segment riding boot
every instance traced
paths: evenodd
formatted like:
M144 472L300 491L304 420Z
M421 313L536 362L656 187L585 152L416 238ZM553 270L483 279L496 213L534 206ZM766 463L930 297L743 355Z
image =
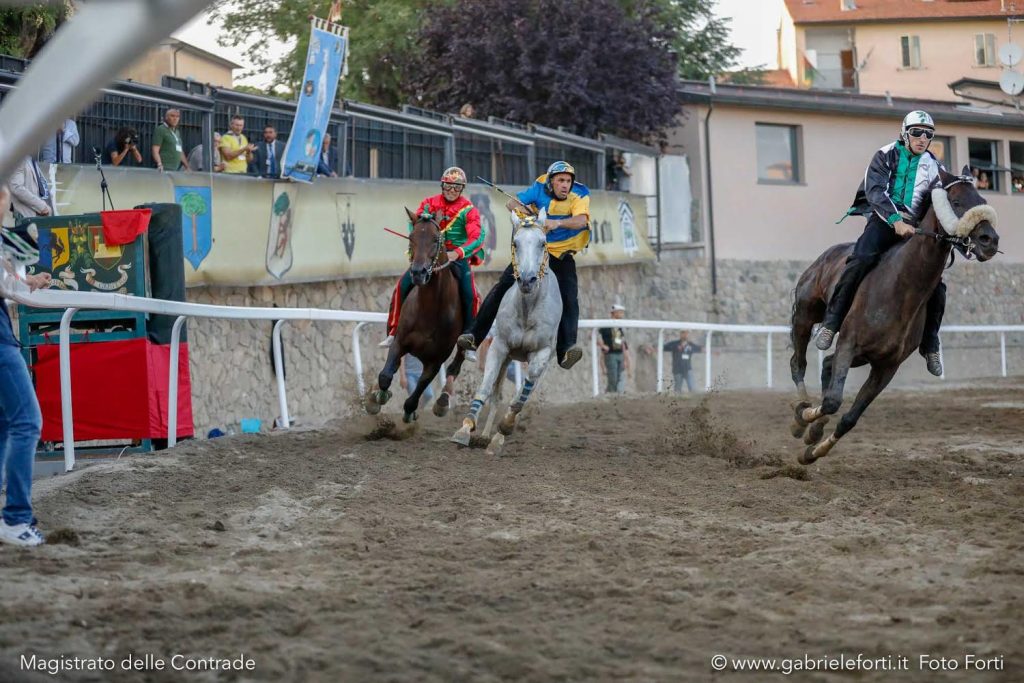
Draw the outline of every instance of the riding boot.
M470 332L474 321L473 309L474 303L474 294L471 274L469 264L464 260L460 260L452 263L449 267L456 279L458 283L461 307L463 318L463 326L461 332L465 334Z
M484 300L480 307L470 332L460 336L458 340L458 346L465 351L475 350L487 335L493 323L504 295L515 282L511 263L505 270Z
M926 320L919 351L925 357L928 371L935 376L942 376L943 370L939 353L940 345L939 332L944 314L946 299L946 286L941 280L930 297L926 307Z
M816 345L820 350L827 350L830 346L835 333L839 331L853 301L860 283L872 266L855 256L851 256L848 260L844 269L829 300L821 330Z

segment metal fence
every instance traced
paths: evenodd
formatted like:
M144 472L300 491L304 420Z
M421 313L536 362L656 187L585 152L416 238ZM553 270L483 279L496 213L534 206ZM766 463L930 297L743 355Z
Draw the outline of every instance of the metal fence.
M578 180L594 189L605 188L606 159L625 148L613 142L580 137L555 129L524 125L491 118L484 122L407 106L401 112L347 100L343 109L334 109L328 129L333 137L331 159L336 173L358 177L420 180L437 179L448 165L461 165L471 178L479 175L507 185L525 185L544 172L551 162L564 158L576 167ZM102 91L100 98L74 116L82 140L72 155L75 163L93 164L93 148L105 149L121 128L132 128L137 134L144 165L155 166L151 151L153 134L169 107L181 110L181 132L186 153L203 143L205 168L210 168L210 149L213 131L226 131L233 114L245 118L245 133L252 142L261 140L265 125L275 126L280 140L287 142L296 108L293 102L207 86L185 80L165 77L161 87L120 80ZM15 87L26 62L0 55L0 96ZM629 151L657 155L657 150L629 142Z

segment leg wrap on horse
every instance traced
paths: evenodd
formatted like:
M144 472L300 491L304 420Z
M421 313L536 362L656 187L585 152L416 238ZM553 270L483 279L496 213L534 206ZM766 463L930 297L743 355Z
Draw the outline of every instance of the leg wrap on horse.
M498 281L487 295L480 307L472 328L475 344L479 345L487 335L497 314L501 301L505 293L516 283L511 263L502 274Z
M525 404L529 397L534 387L534 383L527 378L524 383L521 391L516 403L520 405Z
M475 423L482 408L484 404L483 400L474 398L471 403L469 413Z
M463 317L463 327L462 332L466 332L470 330L474 320L473 310L475 296L469 264L464 259L453 263L449 268L457 280Z
M933 292L927 304L926 311L926 321L919 350L921 354L936 353L940 350L939 332L944 314L946 299L946 285L941 281Z
M576 344L577 339L579 315L578 288L576 265L573 257L570 253L561 258L550 258L549 265L551 271L558 280L563 307L562 316L559 323L556 347L557 358L561 360L567 350Z

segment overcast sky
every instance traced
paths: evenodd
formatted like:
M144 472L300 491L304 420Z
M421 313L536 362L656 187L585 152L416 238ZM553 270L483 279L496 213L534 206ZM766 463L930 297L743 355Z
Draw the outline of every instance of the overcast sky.
M731 20L732 42L744 50L740 65L747 67L766 65L770 68L776 68L776 34L781 12L781 0L715 0L717 14ZM221 47L217 43L217 28L207 24L205 15L201 15L173 34L180 39L241 64L245 63L241 49ZM237 83L266 87L271 79L265 76L236 79ZM277 47L277 52L285 52L285 45ZM353 35L352 40L359 40L358 35ZM238 77L241 72L235 72Z

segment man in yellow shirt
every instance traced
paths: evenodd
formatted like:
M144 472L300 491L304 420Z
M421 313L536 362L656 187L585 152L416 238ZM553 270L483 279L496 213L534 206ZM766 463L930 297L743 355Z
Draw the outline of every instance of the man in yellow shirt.
M224 173L246 174L256 146L250 143L242 132L244 128L244 118L235 114L230 121L230 130L221 137L220 149L225 168Z

